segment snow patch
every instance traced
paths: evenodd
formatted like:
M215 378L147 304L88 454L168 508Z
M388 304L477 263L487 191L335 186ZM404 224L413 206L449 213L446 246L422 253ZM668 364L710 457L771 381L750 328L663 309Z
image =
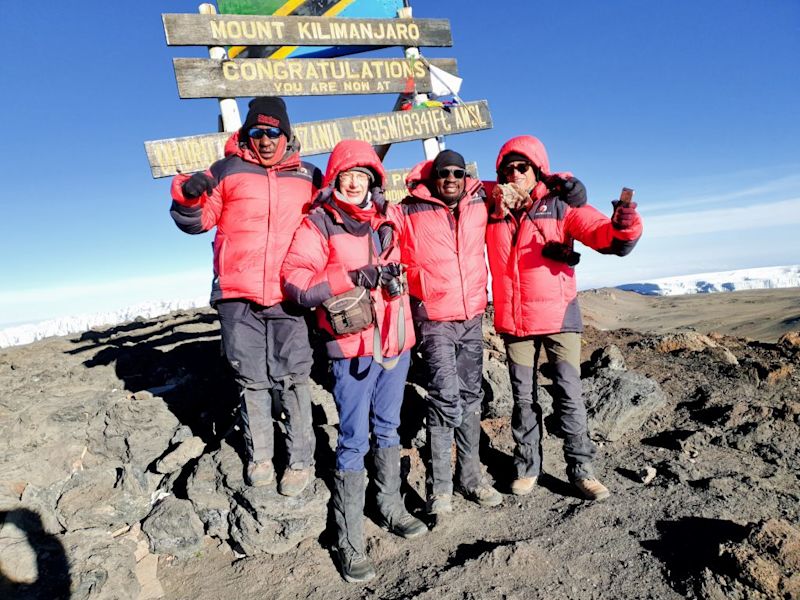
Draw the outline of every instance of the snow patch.
M160 316L178 310L183 310L208 306L208 295L187 300L165 300L142 303L114 311L107 311L90 314L84 314L47 320L36 323L20 325L0 330L0 348L28 344L48 337L65 335L87 331L95 327L116 325L133 320L140 317L148 319Z
M657 295L664 296L703 293L725 292L742 290L787 288L800 287L800 265L756 268L654 279L648 282L624 284L616 287L623 290L636 292L645 295Z

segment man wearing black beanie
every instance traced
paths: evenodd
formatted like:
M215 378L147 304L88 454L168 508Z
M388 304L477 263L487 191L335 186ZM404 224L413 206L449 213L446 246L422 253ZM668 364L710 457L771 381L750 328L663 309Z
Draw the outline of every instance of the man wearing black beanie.
M412 170L406 180L410 193L403 201L405 224L401 238L402 261L406 264L413 316L419 332L420 350L427 373L427 440L430 452L426 488L428 513L439 517L452 511L451 497L454 490L450 451L455 440L457 489L466 498L482 506L498 506L504 498L483 475L479 455L483 352L482 318L487 302L487 269L484 257L484 239L488 215L482 183L468 176L463 155L451 150L443 150L433 160L421 163Z
M247 484L258 486L270 484L275 476L272 461L274 450L272 409L272 393L280 397L282 411L286 416L286 453L288 460L277 490L288 497L300 494L313 477L314 437L311 416L311 396L309 382L312 359L304 311L285 297L280 280L280 270L294 233L321 185L321 172L312 165L301 161L293 140L290 122L283 99L276 97L253 98L243 125L226 143L225 156L204 172L176 176L173 181L171 215L181 230L196 235L216 227L214 246L214 276L210 303L218 310L223 348L240 388L242 422L248 463L245 470Z

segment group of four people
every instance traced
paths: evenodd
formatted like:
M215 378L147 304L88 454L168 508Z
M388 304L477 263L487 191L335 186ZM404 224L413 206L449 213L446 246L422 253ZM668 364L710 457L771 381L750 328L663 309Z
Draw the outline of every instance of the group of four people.
M514 479L510 491L522 495L532 492L541 469L542 412L536 398L536 362L542 347L552 367L554 395L569 478L581 495L594 501L610 494L591 470L595 448L590 440L580 382L580 336L582 326L575 285L573 239L607 254L627 255L641 235L642 225L635 204L617 205L610 219L587 204L584 186L568 173L551 173L544 145L532 136L515 137L502 146L497 159L497 182L482 182L469 177L463 156L449 149L415 166L407 177L408 196L398 205L384 198L385 170L371 145L357 140L343 140L332 151L324 178L313 165L301 161L283 100L264 96L251 101L244 125L228 140L224 157L205 172L175 176L171 214L182 231L198 234L216 227L212 303L219 315L223 348L241 389L241 410L248 460L245 477L250 485L267 485L274 480L271 393L279 394L286 421L287 466L277 488L282 495L298 495L313 477L314 440L309 382L312 360L305 315L313 307L331 364L334 399L340 418L332 499L340 567L347 581L365 581L376 575L364 545L363 520L366 486L365 457L371 449L379 524L408 539L427 533L427 526L408 512L400 494L400 413L412 348L417 345L427 377L427 513L438 515L452 511L453 477L451 451L456 446L456 491L483 506L499 506L503 497L482 474L479 454L483 351L482 317L487 305L487 251L497 331L504 339L513 394Z

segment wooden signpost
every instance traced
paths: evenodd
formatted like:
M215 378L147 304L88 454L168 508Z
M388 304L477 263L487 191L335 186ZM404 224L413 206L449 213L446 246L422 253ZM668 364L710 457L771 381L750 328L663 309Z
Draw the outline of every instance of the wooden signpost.
M198 15L163 14L162 18L168 45L205 45L213 48L212 59L177 58L173 60L180 98L219 98L232 103L235 97L367 94L401 93L419 103L432 88L430 65L456 75L456 59L419 59L418 46L452 46L448 21L439 19L412 19L409 7L398 11L399 18L330 18L341 10L342 4L334 1L329 10L315 13L328 16L286 16L293 3L282 0L258 0L269 3L276 16L245 14L216 15L212 5L203 5ZM342 139L359 139L380 147L384 155L388 144L424 139L427 156L438 152L438 137L492 128L491 116L486 100L464 103L460 102L448 107L429 107L295 124L292 128L303 156L327 153ZM223 156L225 144L239 120L229 119L226 123L227 132L149 141L144 144L153 177L158 178L203 170ZM227 59L222 46L238 46L287 48L308 47L382 47L396 45L406 47L406 58L341 59L319 58L277 59L256 58ZM390 184L401 192L405 175L392 171Z
M301 146L301 156L329 153L337 143L344 139L358 139L376 145L424 139L444 135L451 135L491 128L492 123L487 101L483 100L454 106L446 110L439 108L425 108L294 124L292 128ZM152 172L154 178L164 177L203 170L223 156L223 148L231 133L219 133L144 142Z

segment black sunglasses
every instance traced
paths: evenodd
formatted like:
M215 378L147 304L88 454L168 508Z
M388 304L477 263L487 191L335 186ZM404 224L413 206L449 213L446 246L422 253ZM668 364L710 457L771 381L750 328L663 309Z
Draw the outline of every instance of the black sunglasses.
M515 170L520 174L524 174L533 166L529 163L522 163L515 165L506 165L502 171L504 175L508 176L512 175Z
M277 127L269 127L264 129L260 128L253 128L248 131L248 134L250 138L258 140L265 136L271 139L275 139L282 135L282 131Z
M453 169L442 168L437 171L438 178L443 179L447 179L451 175L456 179L460 180L464 178L466 173L464 169L457 168Z

